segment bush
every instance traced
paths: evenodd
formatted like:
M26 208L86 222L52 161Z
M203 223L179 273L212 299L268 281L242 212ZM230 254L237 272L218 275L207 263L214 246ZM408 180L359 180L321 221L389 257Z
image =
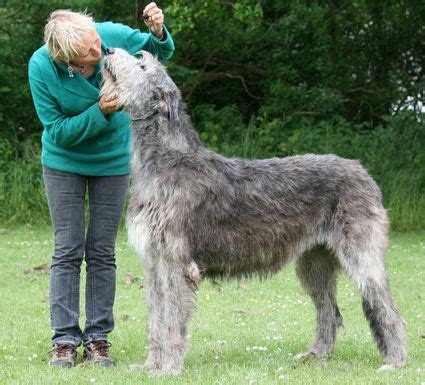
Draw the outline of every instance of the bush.
M207 147L224 155L254 158L262 158L309 153L325 154L333 153L343 157L360 160L379 184L383 193L385 206L388 210L391 221L392 228L396 230L425 229L425 170L423 166L425 162L425 131L422 124L414 113L408 112L386 118L385 123L372 131L361 125L354 125L340 117L319 122L304 117L301 127L291 132L282 130L282 123L275 119L267 121L266 117L257 117L245 124L236 107L228 107L217 109L210 105L200 105L192 110L194 127ZM1 196L3 203L0 212L0 218L6 222L30 222L48 219L48 213L42 178L40 159L40 147L38 137L32 136L24 142L12 142L4 139L0 140L0 165L3 172L0 181L2 185Z
M0 139L0 147L1 155L0 162L2 173L0 180L0 192L3 203L1 206L0 217L3 223L28 223L48 220L48 212L42 177L42 171L40 158L41 154L39 141L37 137L31 136L24 142L12 141L4 139Z

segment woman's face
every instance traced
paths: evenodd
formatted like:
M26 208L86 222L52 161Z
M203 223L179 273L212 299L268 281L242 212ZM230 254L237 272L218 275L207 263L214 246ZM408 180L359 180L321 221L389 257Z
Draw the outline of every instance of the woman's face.
M77 57L72 60L72 64L73 63L80 65L96 64L100 61L102 56L101 47L101 39L98 33L94 29L89 36L86 41L83 42L83 45L85 48L82 55Z

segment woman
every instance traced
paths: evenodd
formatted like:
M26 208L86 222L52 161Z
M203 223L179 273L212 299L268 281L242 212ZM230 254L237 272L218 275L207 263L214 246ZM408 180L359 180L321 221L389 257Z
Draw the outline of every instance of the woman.
M109 22L97 23L88 15L59 9L52 13L45 27L45 44L32 55L29 64L29 82L37 114L44 128L42 136L42 155L43 175L55 239L54 253L51 266L50 297L51 324L54 331L52 355L49 365L71 367L76 365L76 348L83 343L85 361L107 366L115 364L109 353L108 333L114 328L113 308L115 293L115 241L128 188L129 172L130 119L125 112L119 112L116 100L99 99L100 68L104 54L113 54L112 46L122 48L133 54L143 49L155 54L163 61L170 58L174 49L173 41L163 23L164 15L155 3L150 3L144 10L143 17L151 33L143 33L123 25ZM80 271L84 255L86 263L86 322L83 331L79 325L79 303ZM85 225L84 201L86 188L88 192L89 212L86 234Z

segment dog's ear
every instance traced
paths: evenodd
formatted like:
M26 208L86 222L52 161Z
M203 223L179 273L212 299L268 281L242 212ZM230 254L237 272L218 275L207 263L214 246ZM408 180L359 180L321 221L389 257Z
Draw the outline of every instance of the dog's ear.
M141 59L145 57L147 52L148 51L143 50L139 50L139 51L133 54L136 58Z
M165 110L167 111L169 120L174 121L178 120L179 119L178 112L178 100L179 98L173 92L169 92L167 93L163 93L161 99L161 101L163 105Z

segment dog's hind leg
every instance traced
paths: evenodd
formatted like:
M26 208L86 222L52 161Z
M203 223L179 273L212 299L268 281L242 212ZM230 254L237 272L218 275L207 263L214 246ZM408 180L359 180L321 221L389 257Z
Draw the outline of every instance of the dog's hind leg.
M337 255L346 273L357 284L362 296L364 313L370 325L373 336L384 359L385 363L380 370L391 369L404 366L407 359L407 354L405 346L405 324L393 302L389 288L384 262L384 255L387 243L385 214L382 210L381 216L372 217L368 220L362 221L361 225L352 228L345 232L343 241L339 243L339 251Z
M164 311L160 326L163 331L161 338L162 367L158 370L149 372L153 375L158 376L179 374L183 368L183 363L188 344L187 337L187 331L190 318L196 304L196 299L195 292L201 278L198 268L194 262L188 262L178 261L167 258L162 258L160 262L160 269L163 276L164 293L163 304Z
M296 355L294 359L301 359L329 355L335 343L337 328L342 325L342 317L338 308L336 300L336 279L339 267L339 263L336 259L325 247L318 246L303 254L298 260L296 264L296 272L303 288L311 298L316 308L317 313L316 318L317 325L316 332L316 337L313 344L307 352Z

